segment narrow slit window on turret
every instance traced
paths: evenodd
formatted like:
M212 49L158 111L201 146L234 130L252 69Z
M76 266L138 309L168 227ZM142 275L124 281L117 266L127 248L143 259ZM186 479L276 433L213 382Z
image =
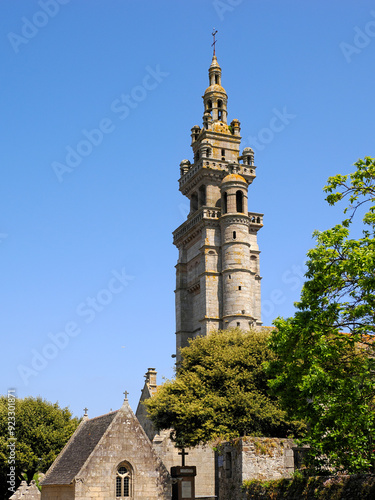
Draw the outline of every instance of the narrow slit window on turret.
M221 149L221 152L222 160L225 160L225 149Z
M241 286L240 287L239 285L238 290L241 290Z
M215 75L215 84L219 84L219 76L217 75Z
M225 215L227 212L227 194L225 191L223 198L224 203L223 212Z
M243 192L239 190L236 193L236 211L239 212L243 213L244 212L243 207Z
M236 239L236 231L233 231L233 239Z

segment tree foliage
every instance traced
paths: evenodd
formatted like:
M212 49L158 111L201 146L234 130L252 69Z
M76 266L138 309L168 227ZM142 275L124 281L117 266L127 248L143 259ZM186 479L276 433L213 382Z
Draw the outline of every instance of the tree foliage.
M352 174L330 177L325 188L328 203L333 205L342 200L349 202L344 211L346 217L341 224L322 232L315 231L316 245L308 254L306 278L294 317L286 319L278 318L274 323L277 328L271 336L270 345L277 358L268 365L272 388L282 399L284 407L293 410L293 417L305 419L308 424L305 440L310 444L316 467L329 465L337 469L352 472L373 470L375 465L375 362L374 354L375 270L375 159L367 157L355 163L356 169ZM362 211L366 203L369 207L363 216L360 238L352 238L355 215Z
M264 361L272 359L273 355L267 347L268 332L243 332L238 329L215 332L206 337L198 337L190 342L189 346L181 349L182 361L174 380L167 382L159 388L156 395L145 402L150 418L158 430L173 428L172 438L180 448L194 446L212 441L216 438L228 439L240 436L248 435L284 437L295 429L294 425L285 418L285 412L281 410L276 397L270 395L265 372L262 365Z
M28 397L24 399L10 398L1 395L0 400L0 468L1 482L0 493L7 498L9 493L8 475L11 466L15 466L17 487L25 475L28 482L32 480L35 472L45 472L53 462L76 428L79 422L77 418L73 418L68 408L60 408L58 403L53 404L39 398ZM11 444L15 444L14 454L11 453ZM15 408L13 413L13 403Z

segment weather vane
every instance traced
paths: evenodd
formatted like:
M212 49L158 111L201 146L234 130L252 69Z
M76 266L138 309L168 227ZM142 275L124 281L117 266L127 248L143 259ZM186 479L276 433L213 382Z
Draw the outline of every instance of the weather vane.
M216 44L217 40L215 39L215 35L216 35L218 31L214 28L212 33L213 39L213 44L212 42L213 50L213 54L215 57L216 53Z

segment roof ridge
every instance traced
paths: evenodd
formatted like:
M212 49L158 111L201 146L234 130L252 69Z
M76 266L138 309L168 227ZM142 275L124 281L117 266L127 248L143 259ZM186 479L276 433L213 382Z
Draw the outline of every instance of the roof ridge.
M118 412L120 410L114 410L116 411L111 411L105 414L90 418L89 417L86 421L85 419L86 423L88 421L93 421L93 420L101 418Z

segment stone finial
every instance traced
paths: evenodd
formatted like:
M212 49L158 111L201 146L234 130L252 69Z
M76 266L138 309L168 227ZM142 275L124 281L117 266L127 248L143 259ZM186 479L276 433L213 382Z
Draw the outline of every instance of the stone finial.
M28 485L26 481L21 481L21 483L17 490L15 492L10 498L12 500L17 500L22 497L27 490L28 489Z

